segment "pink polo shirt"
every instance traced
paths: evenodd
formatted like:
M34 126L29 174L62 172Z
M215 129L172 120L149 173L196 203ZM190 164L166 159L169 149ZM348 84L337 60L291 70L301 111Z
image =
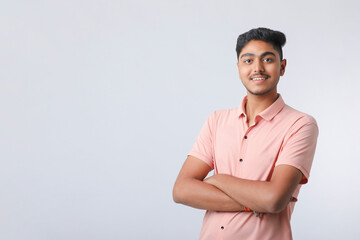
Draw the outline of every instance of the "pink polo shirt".
M280 95L277 100L268 108L256 116L254 125L248 127L244 106L247 100L246 96L239 108L215 111L207 119L192 149L189 154L204 161L214 170L214 174L222 173L245 179L269 181L274 168L279 165L290 165L297 168L303 173L303 177L293 196L297 198L301 185L307 183L314 155L318 133L318 128L315 119L286 105ZM290 202L284 210L277 214L264 214L260 217L256 217L252 212L224 212L206 211L200 235L201 240L207 239L211 240L218 239L233 240L238 239L255 240L284 240L292 239L290 220L295 202Z

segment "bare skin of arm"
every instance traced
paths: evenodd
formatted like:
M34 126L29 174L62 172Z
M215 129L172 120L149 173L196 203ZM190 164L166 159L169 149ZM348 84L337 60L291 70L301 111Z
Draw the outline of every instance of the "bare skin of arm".
M214 186L209 183L205 183L203 180L211 170L211 169L206 163L201 160L197 158L192 156L188 156L179 174L174 186L173 191L173 198L176 203L181 203L195 208L216 211L243 211L244 207L239 202L235 201L217 187Z
M224 174L218 174L206 179L205 182L210 184L216 187L225 193L235 201L244 205L256 211L266 213L278 213L282 211L290 201L293 193L302 179L302 173L297 168L287 165L280 165L275 168L272 177L270 181L255 181L238 178L233 176Z

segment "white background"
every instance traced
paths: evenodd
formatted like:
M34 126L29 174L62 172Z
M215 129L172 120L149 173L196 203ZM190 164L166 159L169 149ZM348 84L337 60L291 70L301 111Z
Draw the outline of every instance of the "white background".
M317 119L320 130L317 149L309 183L302 188L292 221L294 239L360 239L360 191L359 103L360 29L359 4L355 1L219 1L207 0L157 1L136 0L8 1L2 0L0 7L0 239L8 240L107 239L197 239L205 212L172 203L172 187L181 166L207 116L214 110L237 107L245 93L237 74L235 46L238 35L252 28L261 26L283 31L289 40L283 50L288 62L286 73L279 83L279 91L288 105L312 115Z

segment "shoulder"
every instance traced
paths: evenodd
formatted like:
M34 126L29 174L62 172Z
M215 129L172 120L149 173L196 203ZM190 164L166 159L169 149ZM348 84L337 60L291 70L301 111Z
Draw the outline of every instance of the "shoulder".
M238 109L236 108L232 108L228 109L222 109L213 111L208 117L206 123L211 129L215 131L220 128L234 126L234 125L239 118L238 115Z
M236 120L239 116L239 109L237 108L231 108L227 109L224 109L216 110L211 113L209 117L210 118L214 121L219 122L225 122L232 121Z
M294 123L297 122L304 124L313 124L317 126L317 123L314 117L308 114L295 109L287 105L286 104L281 112L280 111L279 117L280 117L286 120Z
M299 131L301 129L309 131L316 135L318 134L318 125L316 119L312 116L308 114L295 109L287 105L285 105L283 109L279 114L280 122L286 126L287 126L288 130L288 134L292 134Z

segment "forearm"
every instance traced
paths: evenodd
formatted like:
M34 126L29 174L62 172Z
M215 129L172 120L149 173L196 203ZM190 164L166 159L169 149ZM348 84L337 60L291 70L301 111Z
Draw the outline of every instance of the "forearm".
M215 181L210 183L217 188L222 191L235 201L242 204L247 207L259 212L273 212L270 208L271 191L269 191L268 182L254 181L236 178L229 175L223 175Z
M282 211L290 201L293 193L301 178L302 174L293 169L289 171L294 171L293 177L287 179L289 181L280 181L276 180L272 181L256 181L237 178L229 175L221 174L216 175L207 179L206 182L216 187L225 193L235 201L255 211L267 213L276 213ZM287 168L287 172L282 174L287 174L289 170Z
M177 181L174 187L173 194L174 201L182 204L196 208L201 209L216 211L244 211L244 206L239 203L240 202L235 201L218 188L202 181L197 179L190 179L181 179Z

